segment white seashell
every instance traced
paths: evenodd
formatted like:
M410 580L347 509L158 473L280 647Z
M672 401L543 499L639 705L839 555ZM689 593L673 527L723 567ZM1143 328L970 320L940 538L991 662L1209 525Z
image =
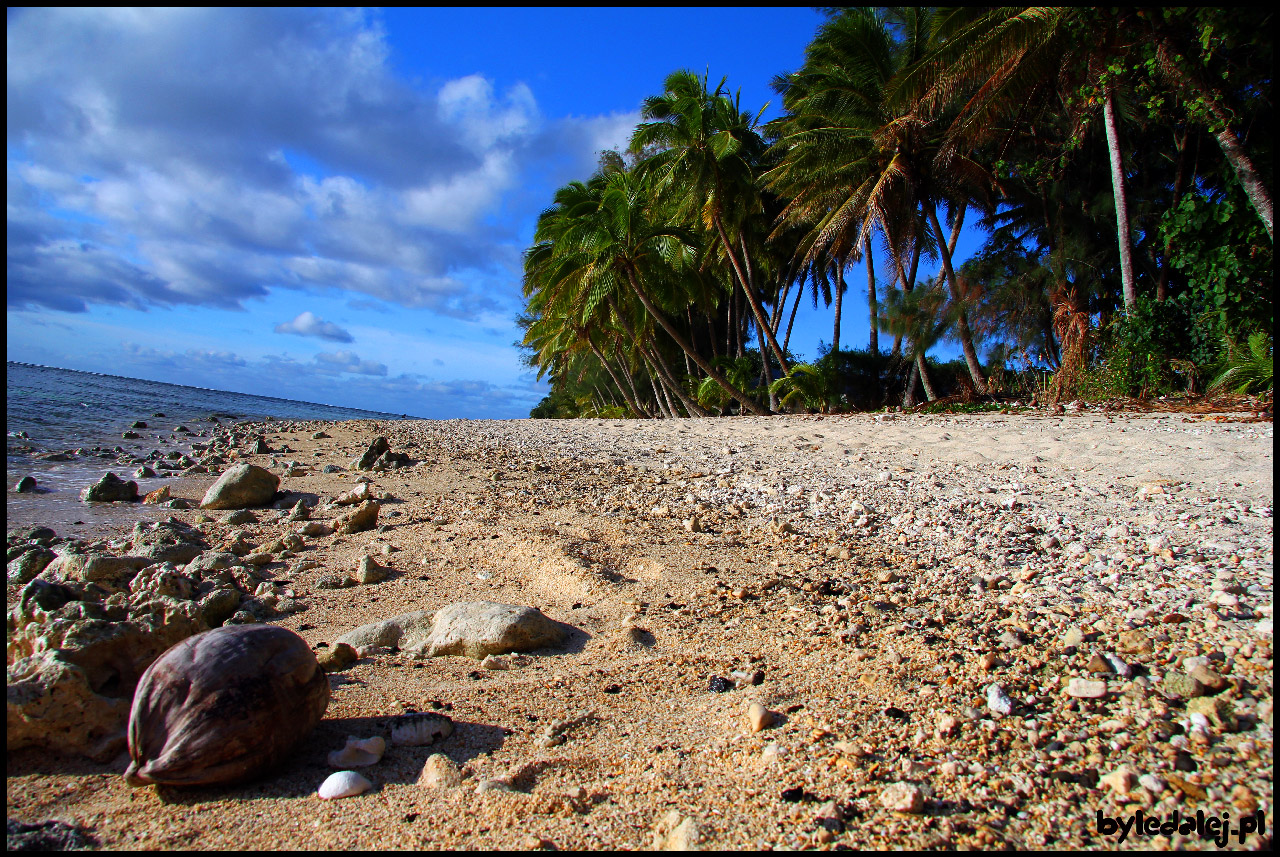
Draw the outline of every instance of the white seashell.
M385 752L386 744L385 739L378 737L359 739L350 735L343 750L331 752L328 756L329 764L333 767L340 768L366 766L377 763Z
M418 746L431 744L449 737L453 732L455 724L446 716L434 713L415 713L398 716L393 723L391 731L391 740L394 745Z
M358 795L372 788L372 783L362 776L352 771L339 771L329 776L319 788L318 793L321 799L336 799Z

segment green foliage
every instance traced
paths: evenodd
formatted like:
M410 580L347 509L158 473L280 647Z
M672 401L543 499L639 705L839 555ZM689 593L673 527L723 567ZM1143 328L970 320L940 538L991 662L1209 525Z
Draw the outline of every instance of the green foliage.
M1004 404L993 402L946 402L940 401L930 403L916 408L917 412L928 414L957 413L974 413L1008 411L1010 407Z
M1161 220L1161 232L1174 248L1170 262L1187 277L1189 287L1201 294L1204 302L1219 313L1227 329L1235 335L1251 330L1273 330L1273 255L1271 243L1262 225L1237 185L1233 184L1218 198L1189 194Z
M840 377L835 362L823 359L814 364L794 364L790 372L774 381L769 391L778 397L783 406L793 410L801 408L829 413L844 401L840 393Z
M1245 348L1227 340L1227 352L1222 369L1210 386L1210 392L1223 390L1243 394L1255 394L1273 390L1274 357L1272 338L1259 331L1249 336Z
M749 391L761 374L762 368L759 352L754 350L748 350L744 356L739 358L719 357L712 361L712 365L736 388L745 392ZM698 382L692 392L695 399L702 407L715 410L723 414L732 401L730 394L712 378L708 377Z
M1083 374L1079 388L1080 395L1088 399L1122 396L1142 398L1182 391L1199 392L1202 388L1201 380L1217 361L1222 329L1214 312L1208 311L1190 293L1162 302L1140 297L1130 313L1117 315L1109 326L1100 333L1096 364Z

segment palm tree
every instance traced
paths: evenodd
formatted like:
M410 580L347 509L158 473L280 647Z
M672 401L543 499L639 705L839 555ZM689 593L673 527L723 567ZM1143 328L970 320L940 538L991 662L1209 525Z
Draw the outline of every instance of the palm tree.
M810 258L824 252L838 259L858 258L868 245L872 230L880 230L905 289L911 289L919 254L936 247L941 254L946 278L954 293L956 285L947 238L939 222L937 207L947 205L958 233L965 205L982 200L986 172L959 147L945 145L938 124L906 110L892 98L901 78L934 48L932 11L909 7L885 13L866 9L846 10L823 26L806 52L806 63L800 72L774 80L790 113L778 122L779 144L784 150L780 166L766 174L771 187L791 198L782 221L813 224ZM957 327L970 373L979 392L987 391L967 324ZM913 258L910 276L903 261Z
M697 215L700 224L715 236L751 308L758 331L785 372L790 366L764 314L751 267L739 252L744 221L760 217L763 207L755 174L755 164L764 152L765 144L755 129L757 118L741 112L738 99L729 100L722 81L713 93L708 87L708 78L683 69L666 77L663 95L646 98L641 112L645 121L636 128L631 141L632 153L654 152L639 165L643 176L653 177L656 189L673 195L685 216Z
M607 306L647 360L651 362L668 391L677 397L692 416L710 415L689 396L652 341L631 324L621 302L627 288L644 306L646 317L656 322L685 354L745 407L763 415L767 413L731 384L696 351L641 283L642 277L665 291L672 302L684 279L674 273L694 256L690 236L675 227L654 225L645 214L647 206L637 179L630 173L620 170L593 177L588 183L573 182L556 192L556 205L540 218L533 248L526 258L526 272L532 264L539 274L534 283L566 292L570 310L585 320L603 305Z

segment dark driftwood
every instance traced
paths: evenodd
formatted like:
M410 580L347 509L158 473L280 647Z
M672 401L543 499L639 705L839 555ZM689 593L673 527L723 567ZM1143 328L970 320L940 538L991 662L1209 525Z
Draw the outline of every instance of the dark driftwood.
M277 766L315 728L326 710L330 693L328 680L304 639L286 629L267 625L238 625L219 628L192 637L171 648L145 671L136 690L129 721L128 742L131 763L125 776L131 784L204 785L238 782L258 776Z

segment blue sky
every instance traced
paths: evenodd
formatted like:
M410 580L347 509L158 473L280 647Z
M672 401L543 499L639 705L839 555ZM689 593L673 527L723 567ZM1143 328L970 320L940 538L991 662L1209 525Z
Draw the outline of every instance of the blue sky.
M31 9L8 12L8 186L7 359L170 382L430 417L520 418L547 392L520 363L514 319L521 308L520 260L537 216L559 184L591 174L599 150L626 145L643 97L659 92L664 76L682 66L724 77L753 111L772 99L771 77L797 67L822 17L811 9L467 9L407 10ZM804 308L791 348L813 357L819 338L830 341L830 315ZM844 343L866 345L866 312L845 313ZM865 306L864 290L848 294L847 304Z

